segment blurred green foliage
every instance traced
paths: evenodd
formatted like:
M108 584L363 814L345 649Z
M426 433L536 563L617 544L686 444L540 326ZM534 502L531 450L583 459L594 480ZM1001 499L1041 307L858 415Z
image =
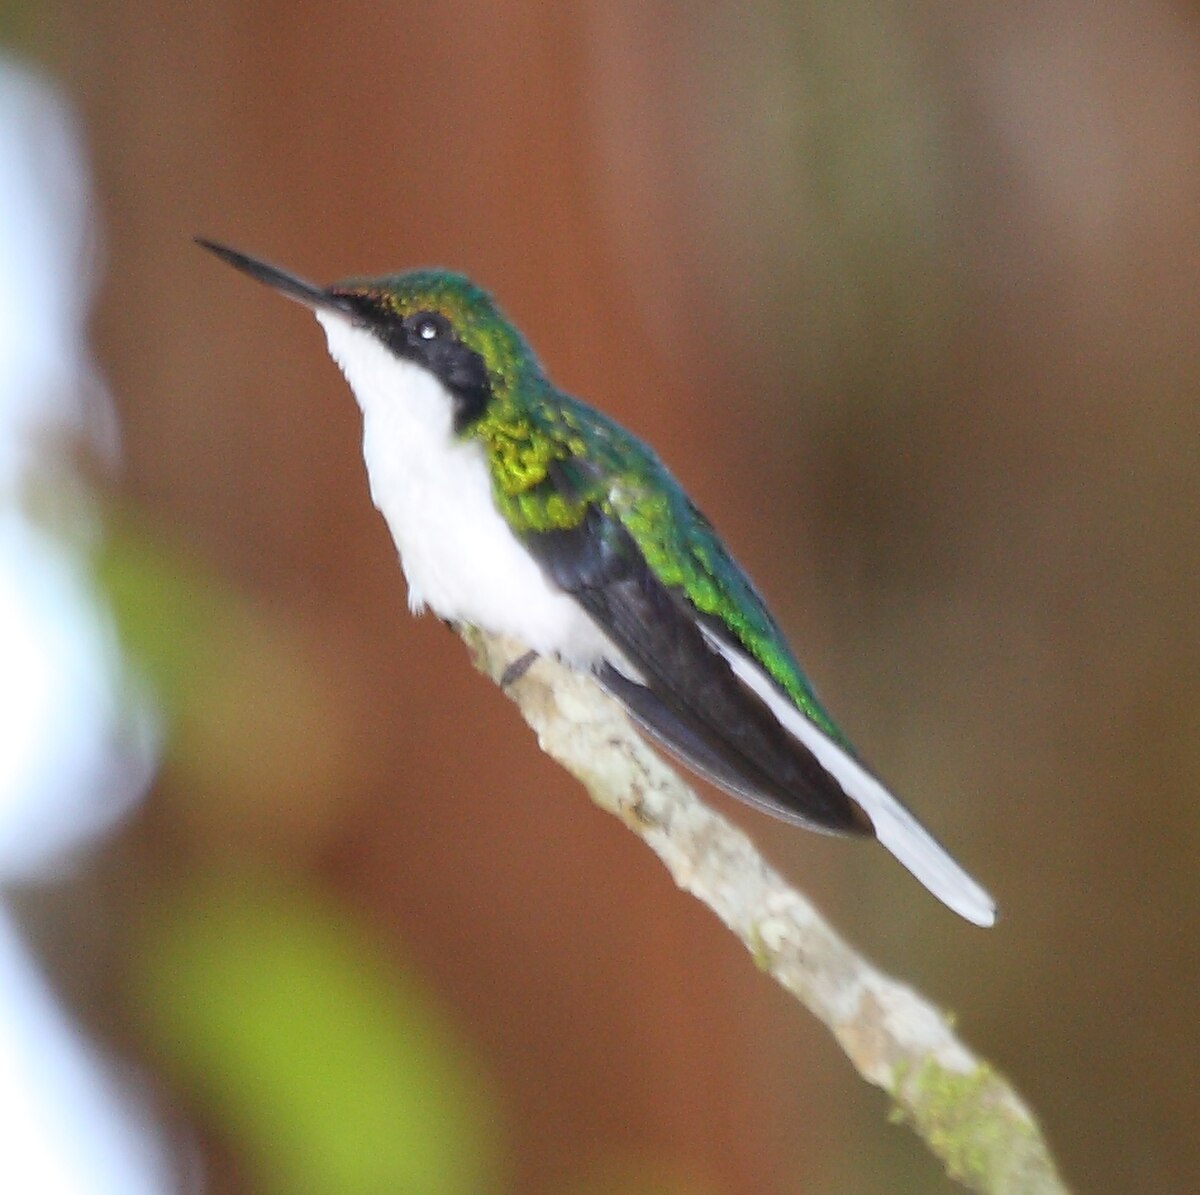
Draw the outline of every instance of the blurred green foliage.
M173 1074L199 1097L256 1171L256 1190L294 1195L380 1195L462 1195L493 1190L498 1171L496 1111L477 1068L431 1001L410 976L384 963L377 947L347 912L313 891L271 877L230 874L180 892L152 919L141 950L136 995L150 1038Z
M146 876L149 910L131 955L129 991L150 1043L174 1085L247 1160L256 1192L453 1195L497 1189L499 1172L496 1112L479 1067L419 983L385 958L383 934L376 939L326 892L297 847L320 845L329 807L338 807L350 751L336 700L284 619L255 608L186 555L117 518L98 565L96 578L126 651L157 704L166 729L166 805L186 859Z

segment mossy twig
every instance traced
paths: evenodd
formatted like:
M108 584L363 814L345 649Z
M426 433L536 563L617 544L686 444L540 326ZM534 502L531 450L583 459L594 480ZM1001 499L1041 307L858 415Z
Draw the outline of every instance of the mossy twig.
M991 1195L1057 1195L1066 1191L1035 1119L1005 1078L956 1039L947 1016L910 988L881 973L839 937L811 904L767 865L747 836L705 806L690 788L644 741L620 708L589 679L543 658L505 686L546 752L580 780L598 805L617 816L658 854L678 884L709 906L749 949L755 961L827 1026L861 1075L890 1094L897 1119L909 1123L945 1165L949 1174L971 1189ZM498 683L525 652L522 645L468 628L458 628L480 669Z

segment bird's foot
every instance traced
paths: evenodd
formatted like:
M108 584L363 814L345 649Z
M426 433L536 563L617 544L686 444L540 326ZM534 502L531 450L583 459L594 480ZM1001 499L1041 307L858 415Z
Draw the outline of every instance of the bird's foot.
M533 650L528 650L506 667L500 679L500 686L506 690L523 678L530 668L538 658L538 653Z

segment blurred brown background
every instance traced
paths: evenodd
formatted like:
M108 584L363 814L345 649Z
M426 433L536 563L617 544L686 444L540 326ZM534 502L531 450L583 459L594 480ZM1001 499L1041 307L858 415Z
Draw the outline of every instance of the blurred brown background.
M481 4L45 2L20 15L13 42L67 89L92 152L106 265L93 340L119 408L125 461L113 495L111 572L132 650L146 652L170 710L167 754L157 787L129 828L66 888L26 899L29 921L85 1021L149 1068L183 1156L197 1148L213 1192L312 1189L272 1165L270 1147L309 1122L236 1068L228 1024L203 1018L227 999L247 1058L264 1040L240 985L209 992L252 911L315 902L384 970L380 1008L398 976L449 1043L476 1177L426 1191L736 1193L946 1191L953 1188L812 1021L777 992L706 912L674 888L647 852L539 754L512 707L470 668L460 642L432 619L411 620L390 540L366 493L355 406L310 320L193 248L195 232L224 240L317 280L433 263L463 269L496 292L557 381L652 440L756 577L848 733L1000 900L1002 922L983 934L940 909L882 853L790 831L715 797L873 958L956 1011L963 1036L1010 1075L1040 1116L1078 1191L1179 1193L1200 1187L1196 994L1200 986L1200 660L1197 514L1200 507L1200 20L1193 6L1146 3ZM332 1118L364 1095L318 1078L310 1100ZM415 1137L443 1131L436 1109L416 1100Z

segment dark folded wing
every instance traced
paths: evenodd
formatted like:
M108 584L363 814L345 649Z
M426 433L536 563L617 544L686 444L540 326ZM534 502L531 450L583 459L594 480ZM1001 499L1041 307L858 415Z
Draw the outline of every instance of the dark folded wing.
M628 530L594 506L576 528L528 535L525 542L556 584L572 595L619 648L637 675L628 677L617 665L600 669L599 679L659 741L689 765L735 795L785 819L828 831L872 834L871 821L803 744L785 730L764 701L737 678L728 661L710 646L686 597L666 587L649 567Z

